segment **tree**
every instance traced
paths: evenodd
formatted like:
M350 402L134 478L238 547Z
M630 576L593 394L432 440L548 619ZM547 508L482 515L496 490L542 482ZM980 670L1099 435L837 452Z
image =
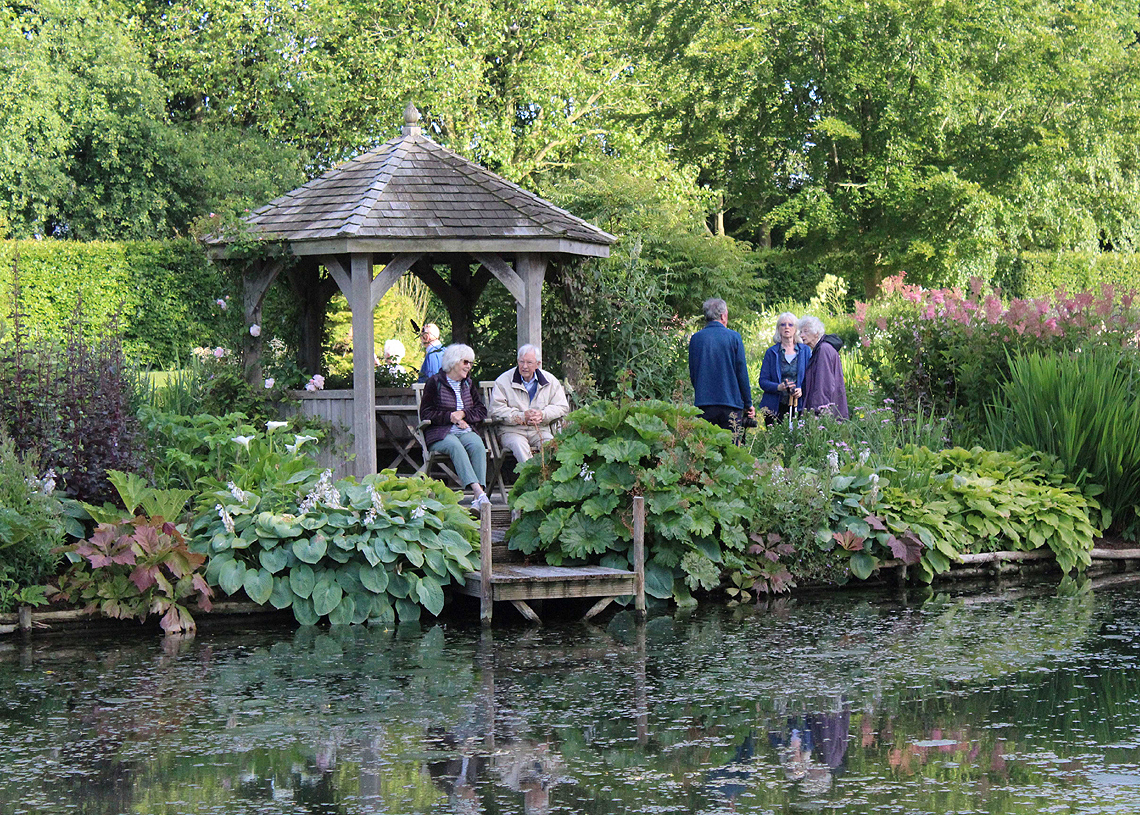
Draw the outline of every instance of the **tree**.
M1138 219L1135 119L1140 91L1132 49L1137 13L1133 3L1063 4L1048 0L913 3L896 0L826 0L793 6L766 0L680 0L650 3L638 21L665 78L651 119L660 138L676 144L681 159L701 166L703 181L726 190L736 231L764 245L769 239L811 253L854 251L861 267L853 270L871 291L884 274L904 269L917 280L958 282L971 273L992 272L997 252L1030 248L1064 249L1103 242L1130 248Z
M297 162L268 149L263 139L243 137L232 131L190 130L174 125L167 116L165 87L129 34L129 27L109 9L84 2L71 3L44 0L25 10L0 9L0 136L4 146L0 156L0 182L10 193L2 203L11 230L19 236L35 234L86 239L156 237L187 230L192 220L210 209L237 209L278 189L284 180L298 180Z

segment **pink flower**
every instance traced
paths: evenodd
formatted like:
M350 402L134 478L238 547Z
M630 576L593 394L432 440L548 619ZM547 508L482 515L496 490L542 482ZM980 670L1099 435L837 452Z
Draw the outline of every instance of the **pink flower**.
M215 302L218 307L223 310L226 310L228 306L226 300L221 298L217 298Z
M252 337L259 337L261 333L261 327L257 324L252 324L249 328L249 332Z
M314 392L324 388L325 380L322 375L316 374L306 384L304 387L305 391Z
M219 346L214 349L213 352L214 357L218 359L222 359L226 354L226 349Z
M876 327L881 331L887 331L887 322L885 317L879 317L876 321Z
M986 316L990 323L997 323L1002 315L1003 309L1000 300L996 297L992 295L986 298L985 305Z
M267 389L273 389L275 382L274 378L271 377L264 380L264 387Z

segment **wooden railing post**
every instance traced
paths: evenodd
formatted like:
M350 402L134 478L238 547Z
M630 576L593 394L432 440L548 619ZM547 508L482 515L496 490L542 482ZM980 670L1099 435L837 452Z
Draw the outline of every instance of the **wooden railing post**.
M633 554L635 578L635 616L642 621L646 616L645 585L645 550L644 546L645 528L645 500L643 496L633 496Z
M492 546L491 523L491 511L489 503L484 503L480 508L480 550L481 569L480 592L480 618L483 625L490 625L492 621L493 605L492 585L491 581L492 571Z

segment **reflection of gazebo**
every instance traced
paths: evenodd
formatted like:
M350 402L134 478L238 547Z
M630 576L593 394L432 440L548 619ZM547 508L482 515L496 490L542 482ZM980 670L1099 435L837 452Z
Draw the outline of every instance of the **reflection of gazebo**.
M452 341L466 342L471 328L473 307L492 276L500 280L517 302L517 340L542 346L541 289L548 261L559 256L606 257L615 237L434 143L421 132L419 112L409 103L401 136L328 172L251 213L245 220L253 237L284 245L289 259L273 258L252 266L243 277L245 325L260 323L262 302L269 285L283 270L302 301L301 358L310 374L319 369L321 331L327 302L339 287L351 308L354 369L354 402L358 406L375 404L373 310L383 295L407 271L421 278L445 305L452 320ZM357 476L376 471L376 428L371 408L353 411ZM244 351L246 379L260 381L261 338L247 336ZM218 257L226 257L233 239L223 236L211 239ZM446 280L437 267L449 269Z

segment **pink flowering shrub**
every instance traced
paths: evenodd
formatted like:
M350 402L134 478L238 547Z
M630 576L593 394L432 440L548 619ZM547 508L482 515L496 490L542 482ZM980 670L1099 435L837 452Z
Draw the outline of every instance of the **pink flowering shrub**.
M979 428L984 418L984 405L992 402L1001 383L1008 378L1009 359L1030 351L1069 350L1096 345L1135 348L1140 337L1140 302L1135 291L1120 291L1104 285L1099 292L1083 292L1072 296L1060 290L1051 298L1001 300L1000 291L989 290L979 278L971 279L968 289L929 289L907 284L901 275L883 280L881 297L873 302L856 304L856 317L864 359L876 384L904 409L942 414L952 411L968 426Z

